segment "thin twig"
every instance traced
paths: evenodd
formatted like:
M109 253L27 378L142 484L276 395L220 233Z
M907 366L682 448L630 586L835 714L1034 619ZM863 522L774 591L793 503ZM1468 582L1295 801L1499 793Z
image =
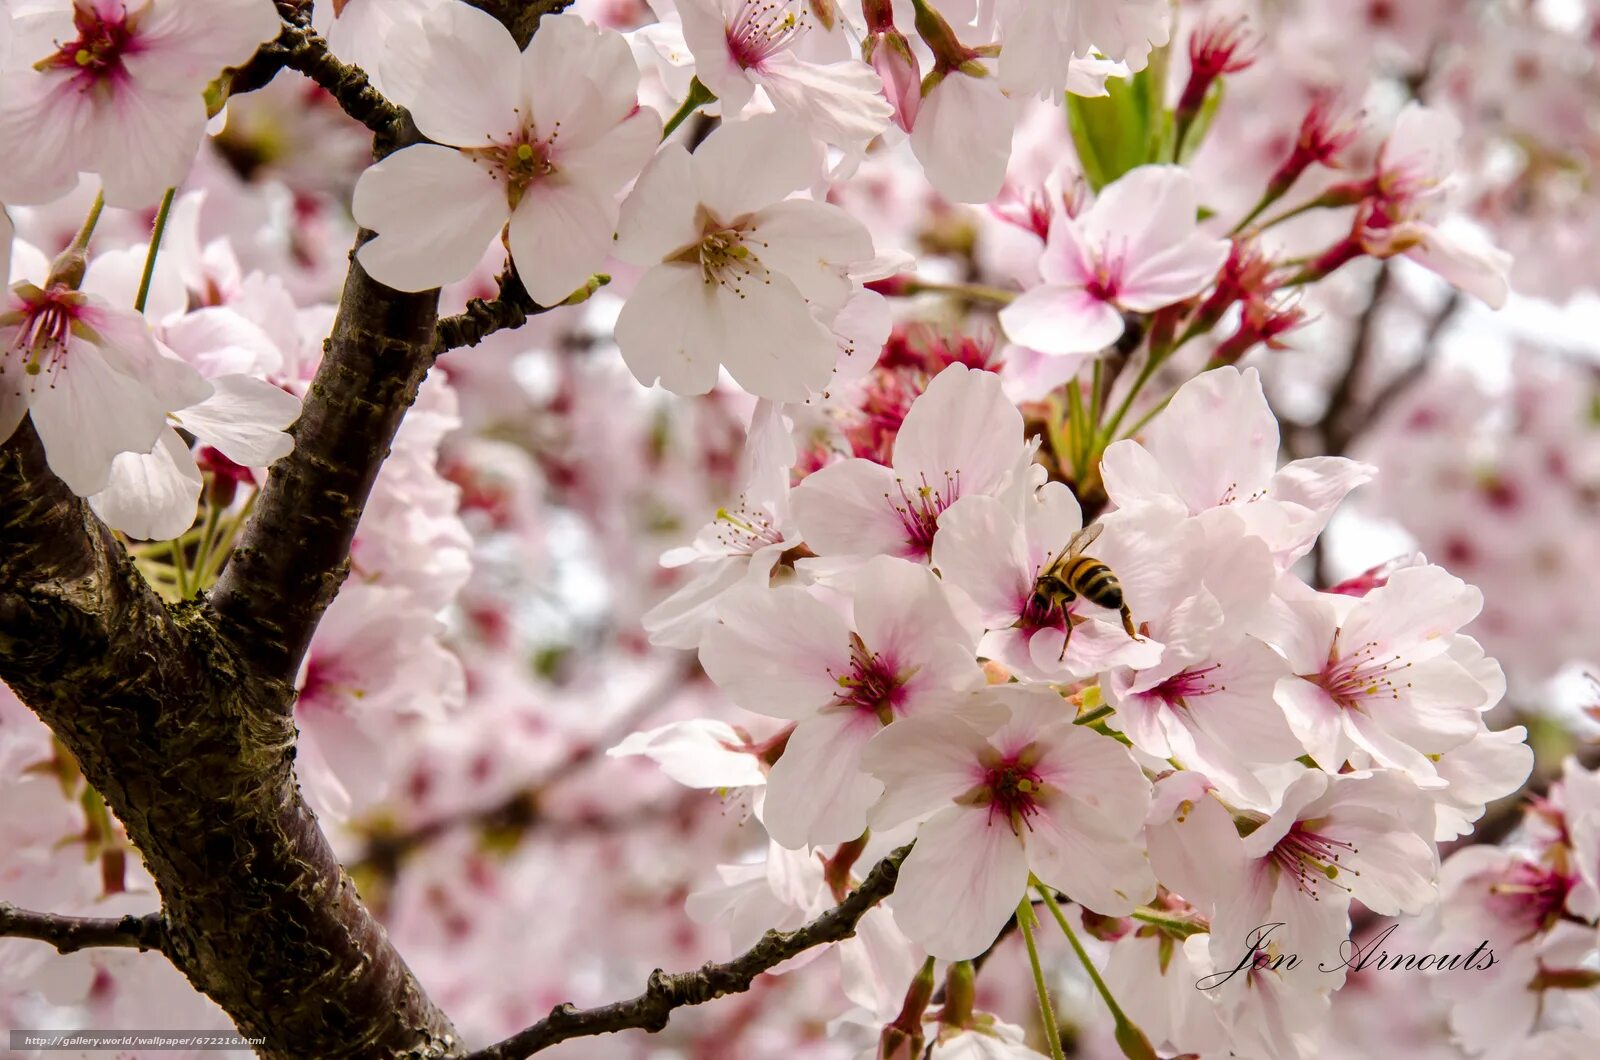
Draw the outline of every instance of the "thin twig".
M469 1055L466 1060L521 1060L560 1042L630 1029L662 1031L675 1008L705 1003L725 995L747 991L758 976L808 949L852 937L859 919L894 890L901 863L911 850L909 844L894 851L875 866L859 886L831 910L793 932L770 931L750 949L727 963L708 963L696 972L669 974L658 969L650 975L645 993L632 999L582 1011L569 1004L558 1005L547 1018L497 1044Z
M142 951L162 951L165 938L165 925L160 913L114 918L82 917L25 911L0 900L0 936L32 939L48 943L63 955L94 947L136 948Z

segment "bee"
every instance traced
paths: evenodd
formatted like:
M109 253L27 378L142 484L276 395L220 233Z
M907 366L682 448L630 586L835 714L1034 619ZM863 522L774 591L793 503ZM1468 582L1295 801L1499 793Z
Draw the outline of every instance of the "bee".
M1083 553L1099 536L1104 524L1094 523L1080 530L1037 578L1028 605L1029 613L1045 619L1060 616L1065 634L1061 651L1063 659L1072 633L1072 624L1066 609L1080 596L1097 605L1119 611L1123 627L1131 638L1140 640L1116 575L1107 564Z

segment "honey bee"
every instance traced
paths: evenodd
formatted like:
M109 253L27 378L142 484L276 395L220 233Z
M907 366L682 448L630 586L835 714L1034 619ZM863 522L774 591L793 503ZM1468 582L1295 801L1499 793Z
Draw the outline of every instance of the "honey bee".
M1107 564L1083 553L1099 536L1104 524L1094 523L1076 533L1065 548L1037 578L1028 605L1029 612L1045 620L1059 616L1063 624L1065 634L1061 651L1063 659L1072 633L1072 624L1066 609L1080 596L1097 605L1119 611L1123 627L1131 638L1140 640L1116 575Z

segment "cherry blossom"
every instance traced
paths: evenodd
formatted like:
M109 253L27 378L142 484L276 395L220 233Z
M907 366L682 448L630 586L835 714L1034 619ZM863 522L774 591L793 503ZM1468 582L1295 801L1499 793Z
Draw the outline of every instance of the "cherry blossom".
M825 467L804 479L791 495L791 506L802 538L817 555L869 556L881 553L922 560L929 558L942 513L963 496L1020 493L1030 486L1027 468L1031 452L1023 440L1021 416L1004 396L999 376L954 364L944 369L912 404L895 438L892 467L855 457Z
M653 113L637 108L637 70L624 40L613 31L596 29L572 14L552 16L522 53L497 19L458 0L450 0L418 21L400 24L388 35L382 62L389 81L420 90L399 93L421 131L436 142L408 147L363 172L351 203L357 222L379 234L359 252L362 265L379 281L402 290L421 290L465 278L503 228L522 283L537 302L553 306L580 287L605 261L618 218L617 194L649 160L661 130Z
M205 89L227 67L243 64L259 45L276 37L280 23L270 0L50 0L17 9L9 50L0 69L0 141L10 160L0 179L0 194L12 202L44 202L69 192L81 171L98 175L111 206L142 206L154 203L166 188L182 183L200 143L207 117Z
M758 712L799 722L769 776L765 825L777 842L789 847L849 841L859 836L867 825L867 811L883 787L860 768L861 749L879 730L904 718L944 707L952 693L980 685L983 677L972 655L972 637L957 618L938 580L924 568L897 558L879 557L862 566L855 576L849 621L813 592L789 585L771 589L749 585L727 595L716 610L721 624L705 632L699 654L707 673L737 704Z
M999 318L1011 340L1048 354L1092 353L1112 344L1124 331L1122 311L1150 312L1194 296L1208 286L1229 256L1228 242L1203 235L1197 227L1198 191L1190 172L1173 166L1140 166L1102 190L1090 208L1076 217L1059 215L1053 220L1039 270L1043 281L1003 309Z
M872 69L858 59L836 56L837 61L816 62L796 54L796 44L810 37L809 31L819 17L804 0L677 0L685 42L694 57L696 76L721 102L726 117L737 117L750 103L758 86L778 112L792 117L818 139L849 152L859 152L886 127L893 112Z
M884 794L870 816L876 828L927 815L890 904L900 928L935 956L956 960L974 957L991 944L1026 892L1030 874L1098 913L1121 916L1154 894L1154 884L1139 836L1150 787L1126 751L1111 740L1075 725L1062 700L1048 689L1000 687L980 692L956 711L908 719L879 733L863 754L862 764L883 783Z
M830 327L853 291L848 269L874 257L870 237L861 224L833 205L787 196L811 183L821 172L817 147L787 119L766 115L723 125L690 155L678 144L666 144L642 176L623 208L616 253L625 260L648 267L616 321L616 341L633 374L647 385L658 381L677 394L699 394L713 388L721 364L751 393L774 400L800 401L827 383L839 351Z

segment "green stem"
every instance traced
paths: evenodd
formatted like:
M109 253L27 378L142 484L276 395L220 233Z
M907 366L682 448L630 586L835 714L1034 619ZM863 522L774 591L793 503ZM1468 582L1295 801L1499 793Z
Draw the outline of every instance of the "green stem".
M195 582L197 590L208 589L207 572L211 565L219 529L219 513L217 505L207 499L205 516L194 565L196 573Z
M903 293L908 296L923 293L944 293L962 296L972 300L989 301L1001 304L1008 304L1018 298L1018 293L986 285L966 283L941 283L910 279L903 286Z
M1126 1056L1155 1055L1143 1033L1131 1022L1118 1004L1085 950L1049 888L1032 877L1032 884L1051 912L1112 1015L1116 1025L1115 1035Z
M220 573L240 530L249 520L258 492L252 491L233 520L229 523L223 536L208 558L206 568L201 571L199 580L204 586L213 583Z
M190 598L192 594L192 586L184 553L185 547L179 540L174 539L169 544L169 549L176 587L180 598L185 600Z
M1071 458L1075 482L1081 483L1086 475L1086 465L1089 452L1093 447L1093 429L1086 417L1080 386L1077 379L1072 379L1067 386L1067 404Z
M1074 717L1074 724L1081 725L1091 725L1114 713L1115 708L1107 703Z
M154 268L175 194L175 188L168 188L164 194L156 216L140 282L134 304L135 311L143 313L152 281Z
M69 247L69 251L85 252L105 206L103 191L97 193L88 214Z
M661 138L663 142L694 112L704 105L717 99L716 95L709 90L696 76L691 80L687 95L678 109L668 120L664 126Z
M1016 912L1016 919L1025 941L1038 998L1041 1017L1052 1060L1066 1060L1061 1043L1060 1026L1055 1014L1046 983L1034 936L1032 924L1034 916L1030 901L1025 894Z

